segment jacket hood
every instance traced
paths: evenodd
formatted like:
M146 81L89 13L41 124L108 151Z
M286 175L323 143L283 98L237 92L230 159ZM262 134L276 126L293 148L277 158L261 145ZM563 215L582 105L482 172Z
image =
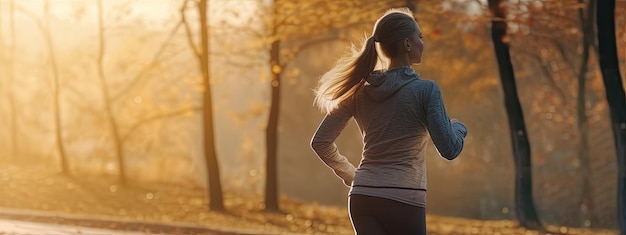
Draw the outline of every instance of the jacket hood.
M401 67L394 68L384 71L378 70L371 73L366 79L367 82L364 87L364 92L370 97L376 101L382 101L393 95L393 94L412 81L419 79L419 75L409 66Z

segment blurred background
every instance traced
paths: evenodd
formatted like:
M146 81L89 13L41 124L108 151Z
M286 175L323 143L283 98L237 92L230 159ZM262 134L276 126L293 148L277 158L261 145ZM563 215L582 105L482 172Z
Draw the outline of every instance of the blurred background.
M507 118L490 35L491 17L485 0L344 0L340 1L194 0L0 0L0 207L126 216L133 213L134 200L158 199L173 192L194 192L192 200L177 194L170 199L178 205L188 203L187 211L219 210L215 193L224 194L227 210L253 201L250 211L268 209L264 196L267 184L283 205L310 205L335 207L345 213L347 189L316 156L308 144L323 115L313 104L313 90L319 77L370 33L374 23L388 8L410 6L422 29L426 46L422 64L413 68L424 78L439 83L449 115L465 123L470 131L461 157L451 162L440 157L431 143L428 150L428 214L484 220L514 220L514 168ZM534 199L542 222L559 226L616 229L616 159L604 90L595 51L589 52L589 63L584 63L582 37L593 32L583 30L585 2L570 0L508 0L507 36L531 146ZM336 143L355 166L359 163L362 146L357 126L351 122ZM618 1L615 15L620 66L624 65L626 1ZM120 200L110 195L124 191L140 192L146 197L124 199L126 204L107 205L107 200ZM165 207L155 219L177 220ZM577 90L578 78L587 81L582 94ZM578 126L580 109L585 115L586 126ZM98 210L94 204L102 204L105 209Z

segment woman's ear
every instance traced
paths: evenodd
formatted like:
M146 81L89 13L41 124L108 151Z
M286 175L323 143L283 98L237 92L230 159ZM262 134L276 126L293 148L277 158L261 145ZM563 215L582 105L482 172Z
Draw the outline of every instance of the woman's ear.
M405 38L404 41L404 45L403 45L405 50L408 52L412 49L409 47L411 47L409 38Z

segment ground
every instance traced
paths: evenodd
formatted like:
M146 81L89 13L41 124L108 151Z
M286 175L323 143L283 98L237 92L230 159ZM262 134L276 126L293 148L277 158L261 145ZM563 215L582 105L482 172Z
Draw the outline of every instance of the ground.
M225 212L215 212L208 209L205 189L168 184L144 183L119 184L115 177L97 176L69 176L58 173L48 167L23 167L9 163L1 163L0 168L0 219L6 219L57 224L69 224L78 226L135 231L146 233L185 234L353 234L346 208L303 203L283 197L280 201L282 213L264 213L261 195L248 195L224 194ZM520 228L515 221L488 221L430 215L427 218L429 234L433 235L446 234L570 234L617 234L617 231L605 230L586 230L553 226L548 226L548 232L538 232Z

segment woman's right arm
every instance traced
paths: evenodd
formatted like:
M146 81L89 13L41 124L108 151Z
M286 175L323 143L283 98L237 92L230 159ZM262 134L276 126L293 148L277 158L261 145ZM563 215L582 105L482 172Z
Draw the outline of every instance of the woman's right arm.
M347 158L340 153L335 142L335 141L342 131L347 125L352 116L345 106L340 106L338 109L326 115L314 135L311 141L311 146L316 154L337 176L343 180L346 186L350 186L355 176L355 172L356 170L353 164L349 162Z
M438 86L435 82L432 82L433 86L430 95L426 95L427 99L426 106L427 127L432 140L441 156L449 160L455 159L462 151L464 144L464 139L467 134L467 128L460 122L450 119L446 112L440 90Z

